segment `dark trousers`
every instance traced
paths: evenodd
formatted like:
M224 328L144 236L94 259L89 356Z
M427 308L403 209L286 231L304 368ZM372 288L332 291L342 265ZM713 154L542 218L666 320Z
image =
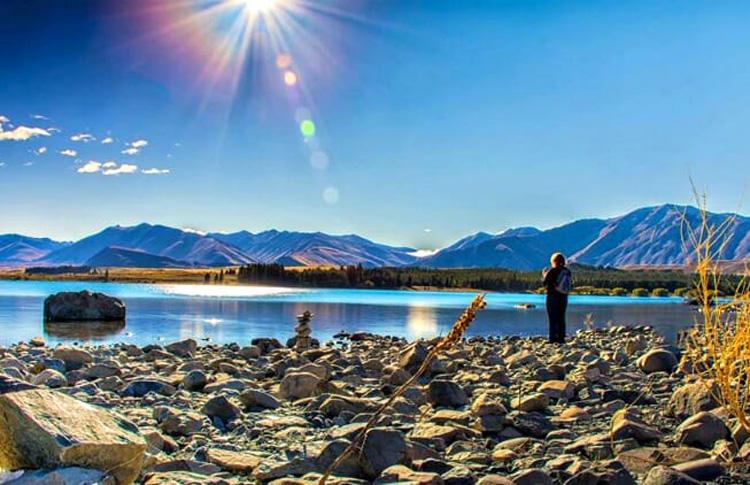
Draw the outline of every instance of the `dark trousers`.
M564 343L566 332L566 312L568 301L568 296L563 294L548 293L546 300L546 305L549 322L549 341L556 343Z

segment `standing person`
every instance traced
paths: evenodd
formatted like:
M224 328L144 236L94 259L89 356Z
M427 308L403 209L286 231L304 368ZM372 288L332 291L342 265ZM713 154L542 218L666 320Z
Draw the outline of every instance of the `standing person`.
M546 305L549 323L549 341L555 343L564 343L566 332L566 322L565 317L568 301L568 295L570 292L572 284L572 273L566 266L565 257L560 253L555 253L550 257L551 268L546 268L543 272L543 285L546 290Z

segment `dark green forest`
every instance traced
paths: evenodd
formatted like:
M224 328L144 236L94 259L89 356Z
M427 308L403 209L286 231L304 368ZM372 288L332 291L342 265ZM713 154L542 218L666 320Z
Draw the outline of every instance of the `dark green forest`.
M385 289L408 288L470 289L505 292L539 292L541 275L539 271L527 272L493 268L469 269L433 269L413 267L395 268L390 267L366 268L359 266L347 266L324 268L286 269L282 264L250 264L238 268L238 280L243 283L268 284L290 286L340 288L381 288ZM573 265L574 293L613 295L633 294L639 296L674 294L684 295L692 282L692 275L680 270L624 270Z

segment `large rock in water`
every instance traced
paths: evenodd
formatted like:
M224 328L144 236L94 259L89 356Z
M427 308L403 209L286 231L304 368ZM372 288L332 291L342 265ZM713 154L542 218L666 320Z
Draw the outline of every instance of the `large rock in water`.
M46 321L121 321L126 319L126 309L124 304L120 299L100 293L93 293L86 290L79 292L62 292L46 297L44 304L44 317Z
M103 409L86 404L59 392L32 388L28 386L2 380L0 384L0 469L44 468L49 469L67 466L77 466L105 471L114 477L118 483L132 483L137 477L141 469L147 444L133 424Z

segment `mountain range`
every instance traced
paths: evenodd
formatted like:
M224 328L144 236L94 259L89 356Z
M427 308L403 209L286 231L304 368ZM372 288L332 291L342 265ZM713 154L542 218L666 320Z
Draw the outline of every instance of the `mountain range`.
M606 219L583 219L546 230L529 227L512 228L498 234L480 232L466 237L426 257L416 258L414 248L379 244L356 235L331 235L319 232L311 233L271 230L255 233L244 231L229 233L201 233L145 223L132 227L113 226L75 242L62 242L14 234L0 235L0 266L15 267L69 265L85 265L101 267L199 267L239 265L254 262L274 262L290 266L302 266L361 264L368 267L387 266L418 266L438 268L469 268L498 267L520 270L535 270L545 266L552 251L564 252L572 262L595 266L619 267L683 265L691 254L683 243L684 221L693 227L699 226L700 214L697 208L667 204L638 209L622 216ZM719 224L732 217L726 233L727 240L722 259L736 261L750 260L750 218L734 214L708 214L711 224Z

